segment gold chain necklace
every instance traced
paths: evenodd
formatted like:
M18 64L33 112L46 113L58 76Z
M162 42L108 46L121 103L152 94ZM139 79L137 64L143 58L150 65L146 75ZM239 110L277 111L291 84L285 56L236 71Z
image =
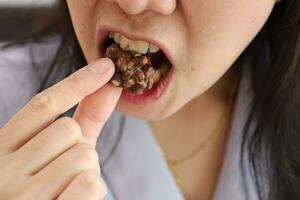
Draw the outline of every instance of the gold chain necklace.
M193 157L202 150L207 147L213 144L214 139L218 137L222 133L227 121L226 118L231 112L233 108L234 102L238 87L239 77L235 76L231 89L227 103L227 108L222 115L220 119L219 125L217 126L213 132L213 134L210 134L209 138L203 143L190 153L187 155L179 159L173 160L167 159L163 152L162 153L162 154L167 162L169 168L172 172L176 182L177 186L182 190L182 181L180 177L176 174L176 169L178 164L190 159Z

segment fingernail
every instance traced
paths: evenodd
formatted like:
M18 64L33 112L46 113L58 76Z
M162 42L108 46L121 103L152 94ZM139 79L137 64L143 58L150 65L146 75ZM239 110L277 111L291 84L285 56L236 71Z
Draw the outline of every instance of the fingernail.
M89 64L88 67L94 72L98 74L104 74L108 71L113 67L113 63L110 59L106 58L102 58L94 62Z

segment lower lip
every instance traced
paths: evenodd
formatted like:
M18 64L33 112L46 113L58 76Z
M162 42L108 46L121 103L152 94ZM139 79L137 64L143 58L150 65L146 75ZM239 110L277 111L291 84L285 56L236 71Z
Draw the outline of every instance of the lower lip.
M157 100L161 97L162 97L166 90L172 77L174 71L174 67L171 67L167 74L165 74L159 82L153 86L153 88L149 90L147 90L141 94L135 94L126 89L123 90L121 95L121 99L126 101L130 103L137 104L144 104L153 102Z

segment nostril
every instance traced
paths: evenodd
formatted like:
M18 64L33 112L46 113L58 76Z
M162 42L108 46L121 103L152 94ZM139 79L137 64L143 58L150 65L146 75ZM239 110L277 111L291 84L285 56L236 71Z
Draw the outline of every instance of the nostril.
M131 15L135 15L143 12L147 10L148 8L147 9L148 1L150 0L107 0L107 1L116 3L124 12Z
M175 11L176 5L176 0L107 0L108 2L112 2L117 4L124 12L130 15L134 15L142 13L146 11L150 11L150 10L164 15L168 15Z
M154 0L149 2L152 4L150 4L153 10L155 10L155 11L164 15L169 15L174 12L174 9L175 11L177 5L176 0Z

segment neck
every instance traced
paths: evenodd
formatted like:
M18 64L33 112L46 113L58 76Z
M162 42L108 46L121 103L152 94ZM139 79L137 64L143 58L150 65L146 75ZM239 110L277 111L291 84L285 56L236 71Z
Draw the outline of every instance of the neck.
M223 115L225 110L228 109L228 100L230 93L234 76L238 76L238 73L234 67L228 71L224 75L217 83L203 94L194 99L188 103L181 109L171 116L165 119L158 121L154 121L148 122L154 134L158 140L162 142L162 147L166 147L166 154L170 159L174 158L175 159L189 152L194 145L199 146L214 130L218 125L220 117ZM172 146L176 148L176 152L173 151ZM163 144L167 142L169 144Z
M233 80L238 74L235 68L232 68L224 74L224 76L212 87L203 94L188 103L180 110L171 116L163 120L159 121L148 122L153 133L167 159L172 160L177 160L186 156L200 145L206 141L219 125L221 119L228 108L228 98L229 98ZM213 169L214 169L207 178L209 183L212 183L210 188L207 193L212 192L218 176L218 172L217 168L220 169L228 135L231 115L226 115L225 124L223 128L223 132L215 139L213 147L209 147L216 149L212 151L205 151L201 152L201 160L197 160L201 163L206 163L202 166L204 174ZM209 194L205 195L201 194L206 200L205 196L209 198ZM197 172L201 166L202 165L198 165ZM204 156L206 152L208 156ZM186 161L190 163L194 161Z

